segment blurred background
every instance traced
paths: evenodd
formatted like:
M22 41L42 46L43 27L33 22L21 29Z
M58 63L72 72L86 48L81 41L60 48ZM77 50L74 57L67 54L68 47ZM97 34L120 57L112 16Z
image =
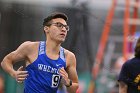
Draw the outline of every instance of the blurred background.
M140 35L140 0L0 0L0 62L3 60L4 56L13 51L22 43L27 40L32 41L36 41L45 40L45 36L44 36L42 24L44 18L48 16L51 13L56 11L63 12L67 14L69 19L67 24L71 27L67 37L65 42L61 45L65 48L75 53L77 60L77 69L79 80L80 86L76 93L118 93L118 87L117 78L120 71L122 65L125 61L133 56L134 47L137 39ZM13 78L3 71L0 66L0 93L23 93L23 84L18 84ZM18 66L24 65L24 61L14 65L15 70L20 67ZM62 86L59 90L60 92L65 91L65 87Z

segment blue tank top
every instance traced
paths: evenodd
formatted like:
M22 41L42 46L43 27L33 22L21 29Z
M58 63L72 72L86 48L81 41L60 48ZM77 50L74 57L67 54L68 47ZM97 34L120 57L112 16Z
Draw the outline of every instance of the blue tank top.
M59 74L59 70L61 67L65 67L63 68L66 69L66 62L64 52L64 48L61 47L60 49L59 58L57 60L53 60L49 58L46 54L46 45L45 41L41 41L39 45L38 58L32 63L26 67L26 71L27 70L29 75L27 77L25 80L24 85L24 93L56 93L61 79L61 76Z

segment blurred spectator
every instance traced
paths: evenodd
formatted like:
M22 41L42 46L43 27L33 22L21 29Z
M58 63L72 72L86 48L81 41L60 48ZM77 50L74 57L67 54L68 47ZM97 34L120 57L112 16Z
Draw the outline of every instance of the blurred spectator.
M123 65L121 69L121 73L120 71L118 82L119 80L119 93L140 93L140 64L139 66L140 58L140 36L136 44L135 49L135 57L131 58L131 59L126 61Z
M121 70L122 66L126 60L123 56L122 56L118 58L114 65L113 72L115 76L115 78L116 84L112 90L112 92L110 93L118 93L118 82L116 81L118 77ZM131 54L130 52L127 56L127 59L131 59L133 56L132 52Z

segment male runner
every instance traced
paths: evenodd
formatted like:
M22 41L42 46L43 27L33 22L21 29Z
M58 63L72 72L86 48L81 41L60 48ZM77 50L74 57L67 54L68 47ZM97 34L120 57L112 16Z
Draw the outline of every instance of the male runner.
M69 26L67 24L67 20L68 20L67 16L63 13L54 13L45 18L43 24L44 28L44 32L46 36L46 41L41 41L35 42L27 41L22 44L14 51L5 56L1 64L3 69L7 72L19 82L23 82L24 80L24 93L56 93L59 85L60 81L67 87L67 91L70 93L75 93L78 87L78 78L76 68L76 59L74 54L68 50L61 47L61 43L64 42L65 39L69 30ZM25 59L26 65L25 71L23 71L23 66L21 66L16 72L13 68L13 64L20 61Z

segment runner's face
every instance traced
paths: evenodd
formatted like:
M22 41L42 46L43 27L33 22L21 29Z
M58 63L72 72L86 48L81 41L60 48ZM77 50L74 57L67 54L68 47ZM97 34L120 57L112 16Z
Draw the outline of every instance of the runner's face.
M68 29L69 31L69 26L68 28L66 21L64 19L60 18L55 18L57 19L53 19L50 26L49 25L48 31L48 35L47 36L54 40L58 41L59 42L63 42L65 40L67 33Z

